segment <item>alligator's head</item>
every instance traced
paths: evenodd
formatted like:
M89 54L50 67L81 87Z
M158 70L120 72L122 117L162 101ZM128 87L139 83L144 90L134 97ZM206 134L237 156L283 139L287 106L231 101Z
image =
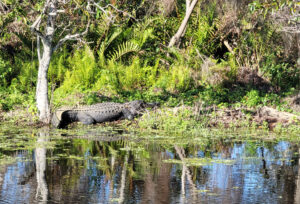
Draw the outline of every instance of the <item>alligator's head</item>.
M142 100L136 100L134 101L128 102L127 104L129 105L129 109L132 114L137 115L146 108L152 108L156 107L160 105L158 102L150 103L145 102Z
M144 108L155 108L160 106L160 103L158 102L154 102L150 103L146 103L144 104Z

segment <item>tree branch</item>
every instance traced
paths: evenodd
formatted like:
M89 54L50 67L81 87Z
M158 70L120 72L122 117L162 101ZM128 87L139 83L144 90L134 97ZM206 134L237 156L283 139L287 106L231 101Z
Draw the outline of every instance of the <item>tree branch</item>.
M37 36L37 51L39 64L41 62L41 58L40 45L40 38L41 37Z
M41 21L42 15L40 15L32 25L30 28L32 32L34 32L39 37L43 40L45 40L45 36L39 31L40 30L36 28L39 28L39 25Z
M45 37L39 30L40 23L43 16L45 14L50 2L50 0L46 0L48 1L46 2L42 12L41 14L30 27L31 31L37 34L37 36L43 40L45 40Z
M67 35L63 38L59 40L59 41L53 49L53 53L55 51L63 45L63 43L64 43L69 40L80 40L81 37L85 35L88 31L90 24L90 20L89 20L87 25L85 31L84 31L81 33L79 33L71 35L69 34Z
M108 4L108 5L103 8L105 8L109 7L109 6L115 9L117 12L122 13L126 16L128 16L133 19L136 20L133 16L126 12L118 9L113 5L112 4Z
M297 34L300 33L300 19L299 21L300 13L299 15L300 10L300 6L296 5L295 11L291 11L289 7L287 6L285 6L279 10L271 14L272 19L278 24L278 21L281 26L281 28L279 29L281 32L285 32Z
M113 21L113 18L116 16L113 16L111 12L108 12L105 10L106 8L111 7L118 12L123 14L124 16L128 16L133 19L136 20L136 18L135 18L131 15L128 13L124 11L120 10L113 5L112 4L108 4L104 7L102 7L98 4L94 2L91 4L95 6L98 8L104 13L105 13L106 16L109 17L110 21ZM107 14L109 13L109 15Z
M40 42L40 38L41 37L37 36L37 51L39 63L41 62L41 57ZM37 27L39 30L40 23L38 23Z

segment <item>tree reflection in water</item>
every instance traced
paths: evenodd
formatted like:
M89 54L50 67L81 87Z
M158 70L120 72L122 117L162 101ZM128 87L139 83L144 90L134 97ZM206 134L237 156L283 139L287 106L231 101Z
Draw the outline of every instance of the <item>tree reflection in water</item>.
M1 153L17 159L9 164L2 164L0 171L0 202L17 203L62 203L195 203L204 202L243 203L247 202L256 203L263 200L273 203L298 203L300 199L299 146L289 142L269 142L248 140L241 142L219 139L215 140L204 138L199 144L193 141L175 142L168 142L167 140L139 141L109 134L95 133L93 137L77 138L65 136L59 137L47 129L42 129L33 138L31 134L21 139L27 144L22 146L22 150L4 150L4 143L15 142L19 135L13 135L1 143ZM201 165L187 163L187 158L209 158L211 162ZM235 161L231 163L222 162L229 159Z
M46 151L47 151L45 142L46 143L48 141L49 135L49 129L43 129L40 130L38 138L36 142L35 156L36 172L37 185L36 194L36 198L39 202L46 203L48 198L48 189L46 181L45 173L46 167Z

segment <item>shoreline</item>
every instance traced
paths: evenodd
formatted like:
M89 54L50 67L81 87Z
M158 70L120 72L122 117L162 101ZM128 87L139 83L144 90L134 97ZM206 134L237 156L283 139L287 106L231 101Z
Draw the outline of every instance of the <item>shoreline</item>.
M181 105L177 107L163 107L152 110L146 110L141 117L137 117L133 121L125 120L94 124L94 126L118 126L130 129L137 129L143 131L179 132L190 131L194 129L207 128L219 128L223 129L242 128L253 128L264 129L272 132L277 129L284 130L289 130L290 127L295 128L300 130L300 112L291 113L284 111L278 111L277 109L267 106L250 108L246 107L219 107L215 105L206 107L202 107L198 105L190 106ZM38 128L50 125L39 122L37 115L25 109L19 109L14 111L0 112L0 122L5 123L10 123L19 126L25 127ZM73 129L82 126L78 123L74 123L69 126Z

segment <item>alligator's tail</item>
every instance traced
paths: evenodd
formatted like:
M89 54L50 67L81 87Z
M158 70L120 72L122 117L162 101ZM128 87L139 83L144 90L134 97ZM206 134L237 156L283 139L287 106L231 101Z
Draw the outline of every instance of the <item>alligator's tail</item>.
M51 121L51 125L56 128L61 128L62 124L62 114L66 111L64 110L60 110L60 109L56 111L52 114Z
M55 112L52 114L51 121L51 125L56 128L58 128L60 124L60 119L58 118L56 113Z

